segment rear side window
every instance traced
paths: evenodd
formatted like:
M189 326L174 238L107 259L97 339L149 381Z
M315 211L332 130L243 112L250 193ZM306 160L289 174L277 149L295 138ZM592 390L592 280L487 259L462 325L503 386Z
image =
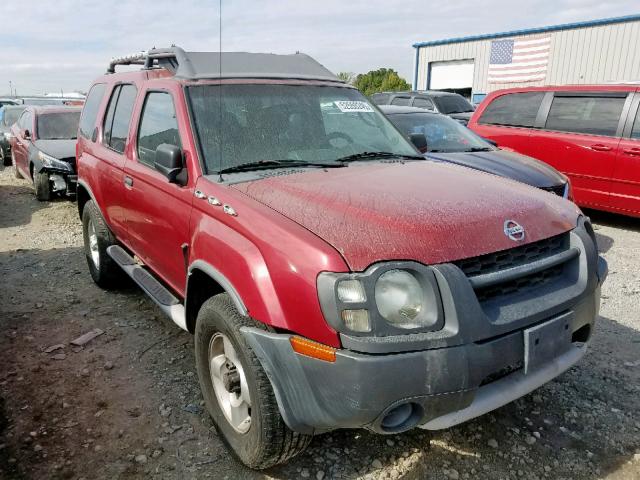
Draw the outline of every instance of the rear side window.
M124 151L133 109L137 93L137 89L133 85L128 84L124 85L118 85L113 91L109 104L105 118L104 131L104 143L114 150L121 153Z
M147 95L144 106L138 134L138 155L140 162L150 166L154 165L156 148L161 144L165 143L181 147L181 145L173 100L170 94L162 92L152 92Z
M403 106L408 106L410 102L410 97L395 97L391 102L392 105Z
M614 136L616 132L625 101L625 97L603 97L587 96L583 97L573 96L555 96L552 103L544 129L567 132L572 132L595 135Z
M434 105L432 101L428 99L424 98L414 98L413 105L415 107L421 108L429 110L434 110Z
M500 125L520 127L533 127L541 103L544 96L544 92L530 92L528 93L522 93L506 94L498 97L491 102L486 108L479 119L479 123L484 124Z
M91 138L94 128L95 128L98 111L100 105L105 91L105 84L95 84L91 89L87 97L82 113L79 126L80 135L86 138Z

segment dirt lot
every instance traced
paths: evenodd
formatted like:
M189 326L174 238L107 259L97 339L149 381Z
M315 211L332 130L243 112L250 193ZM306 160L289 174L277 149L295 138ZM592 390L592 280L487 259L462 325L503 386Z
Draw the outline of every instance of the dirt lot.
M0 172L0 361L0 479L56 479L158 478L167 479L339 478L528 479L640 479L640 221L590 212L597 224L600 247L609 262L611 273L603 291L602 314L592 346L584 361L549 385L488 415L445 432L414 431L386 438L363 431L341 431L316 437L307 452L286 465L259 474L242 467L227 452L202 406L194 363L192 337L174 327L138 289L128 286L115 293L99 290L90 279L82 251L81 228L74 203L62 199L45 205L36 201L28 182L14 179L10 168ZM71 346L71 340L98 327L105 332L82 347Z

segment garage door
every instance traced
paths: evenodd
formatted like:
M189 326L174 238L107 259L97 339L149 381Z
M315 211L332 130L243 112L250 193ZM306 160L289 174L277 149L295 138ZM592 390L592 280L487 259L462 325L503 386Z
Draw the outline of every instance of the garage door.
M472 88L474 71L474 59L469 60L430 62L430 79L428 88L436 90L441 89L459 89Z

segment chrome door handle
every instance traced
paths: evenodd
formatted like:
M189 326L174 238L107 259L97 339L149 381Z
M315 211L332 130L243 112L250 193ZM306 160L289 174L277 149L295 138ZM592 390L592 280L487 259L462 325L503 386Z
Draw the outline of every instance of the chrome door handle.
M131 177L127 176L125 176L124 179L124 184L126 188L131 189L133 185L133 180Z

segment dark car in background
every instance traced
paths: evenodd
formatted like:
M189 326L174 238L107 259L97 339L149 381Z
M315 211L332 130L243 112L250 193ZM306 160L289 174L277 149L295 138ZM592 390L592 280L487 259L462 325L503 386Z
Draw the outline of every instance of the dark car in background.
M423 134L426 139L426 146L415 145L430 159L457 164L519 181L551 192L566 198L570 198L570 186L567 177L545 163L517 153L497 148L461 124L445 116L413 107L385 106L379 107L398 129L408 137Z
M12 135L10 130L12 125L17 121L21 113L26 107L21 105L7 104L0 108L0 162L5 166L11 165L11 154L10 156L11 148L10 139Z
M2 107L6 105L15 105L21 103L15 99L11 98L0 98L0 107Z
M372 101L378 105L410 106L441 114L447 115L465 126L474 112L474 108L468 100L461 95L455 93L439 91L412 91L410 92L384 92L371 95Z
M27 106L16 123L11 128L11 155L16 175L33 181L37 200L48 201L54 193L65 195L75 194L77 178L75 166L75 148L81 108L77 107L51 106L45 107Z

